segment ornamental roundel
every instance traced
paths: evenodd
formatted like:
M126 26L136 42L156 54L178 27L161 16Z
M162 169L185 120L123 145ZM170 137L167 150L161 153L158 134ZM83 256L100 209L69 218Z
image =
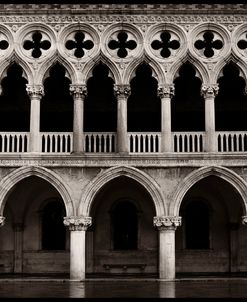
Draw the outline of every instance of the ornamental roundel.
M232 45L233 52L238 56L244 60L246 60L247 54L247 28L246 24L244 24L236 28L232 35L233 38Z
M95 56L95 55L98 50L99 43L99 39L98 35L94 29L89 26L81 24L79 27L76 23L65 28L60 34L58 38L59 43L58 47L61 53L63 54L72 61L77 61L75 62L87 60L89 56L91 57Z
M36 61L40 61L44 60L48 57L54 52L56 48L55 37L51 29L42 24L32 24L20 29L20 31L18 39L20 42L18 49L21 53L21 55L26 57L30 62Z
M185 43L186 45L186 36L182 29L172 24L162 24L160 25L156 25L150 28L150 29L146 34L145 39L145 43L146 49L149 55L150 55L157 60L162 61L173 61L175 57L179 57L183 56L183 55L186 50Z
M211 24L201 24L191 32L189 37L190 45L190 49L193 54L194 55L200 58L200 60L207 61L218 61L219 57L223 57L227 55L228 51L230 51L230 43L226 43L230 41L229 33L225 30L219 26Z
M108 57L116 61L127 61L139 55L142 49L143 39L140 33L135 27L128 24L123 24L119 25L115 25L107 29L103 39L105 40L104 45L104 51Z

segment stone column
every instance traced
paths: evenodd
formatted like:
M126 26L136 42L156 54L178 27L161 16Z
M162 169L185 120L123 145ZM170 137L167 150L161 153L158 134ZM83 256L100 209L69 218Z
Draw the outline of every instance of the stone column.
M87 228L91 225L92 221L91 217L79 216L81 217L72 216L68 217L64 217L64 224L69 227L70 233L70 279L76 281L85 280L85 260L86 256L85 249L85 237Z
M13 223L14 235L14 273L22 273L23 249L23 224L21 223L15 223L14 225Z
M175 280L175 231L177 227L181 225L182 218L178 216L158 216L154 218L154 225L158 228L159 232L159 278L162 279Z
M73 152L78 153L83 153L84 151L84 137L83 133L84 133L83 129L84 125L84 100L87 95L87 89L86 85L70 85L70 91L73 96L74 102L74 108L73 113L74 111L73 120Z
M174 85L172 84L170 85L169 84L158 87L158 96L160 97L161 101L161 152L173 152L173 145L171 129L171 99L174 94Z
M218 84L214 84L212 85L203 85L201 89L201 92L205 100L205 130L206 134L205 147L205 151L208 152L217 152L217 142L215 132L215 96L217 95L218 91Z
M117 144L118 152L121 153L128 153L129 151L129 147L127 129L127 100L130 94L130 85L114 85L114 89L115 95L117 99L118 104L117 107Z
M26 90L30 98L31 102L31 106L30 111L31 111L30 116L30 152L40 152L41 150L41 146L40 141L41 143L40 132L40 101L44 94L44 90L43 85L31 85L27 84L26 86Z

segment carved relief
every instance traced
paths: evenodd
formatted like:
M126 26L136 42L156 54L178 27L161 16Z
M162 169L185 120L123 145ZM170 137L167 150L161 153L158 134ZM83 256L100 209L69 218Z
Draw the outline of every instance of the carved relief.
M31 98L35 97L36 98L42 98L42 97L44 94L44 89L43 85L31 85L27 84L26 86L26 90L28 94L30 97Z
M114 93L117 98L121 97L122 98L126 98L126 99L130 96L131 92L131 90L130 85L116 85L115 83L114 88Z
M177 227L181 225L182 221L182 217L178 216L157 216L153 218L154 227L155 226L160 230L176 230Z
M81 98L79 99L84 98L87 96L87 86L85 85L70 85L70 92L74 97L76 99Z
M173 97L175 92L175 88L173 84L169 84L171 85L165 85L158 87L158 92L157 90L158 95L161 99L164 98L171 98Z
M69 227L69 230L72 231L86 231L89 226L91 226L92 222L92 218L91 217L79 216L80 217L75 216L71 216L69 217L64 217L64 225Z
M214 84L212 85L202 85L201 89L201 93L205 99L208 98L213 98L218 94L218 90L219 90L218 84Z

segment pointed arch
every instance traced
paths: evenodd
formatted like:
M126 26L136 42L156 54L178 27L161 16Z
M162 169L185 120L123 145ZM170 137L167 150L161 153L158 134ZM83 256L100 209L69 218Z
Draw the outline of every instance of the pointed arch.
M64 58L57 53L47 61L43 62L39 69L37 73L37 76L34 83L42 85L47 77L49 77L49 72L52 67L57 63L61 64L65 69L66 73L65 76L69 78L71 81L71 83L78 83L78 79L77 72L72 64Z
M92 75L92 72L96 65L97 66L100 62L102 63L108 67L110 72L109 75L114 80L115 84L121 84L122 82L122 78L119 70L115 63L109 59L101 53L102 54L100 54L94 58L91 58L85 65L83 71L83 76L84 76L82 80L83 84L84 82L85 84Z
M183 58L179 60L176 60L174 64L171 66L169 74L170 74L170 79L171 83L174 82L175 78L178 76L179 70L182 66L184 64L187 62L188 62L194 67L196 72L196 76L200 78L203 84L204 83L210 83L210 77L208 72L206 68L203 63L199 60L189 55L188 55Z
M141 64L145 63L150 67L152 71L152 75L157 81L160 84L166 83L166 78L163 70L161 66L158 62L151 58L145 55L141 56L142 57L137 58L130 63L125 71L124 75L123 76L123 83L129 84L133 77L135 76L136 70Z
M119 166L110 168L103 172L98 174L87 186L84 191L83 195L81 197L78 209L78 215L82 215L89 216L90 214L91 207L96 195L105 184L112 180L121 176L127 177L136 181L145 188L150 195L154 203L157 216L167 215L167 210L166 205L164 202L164 198L161 192L159 185L147 174L133 167Z
M4 207L8 197L15 185L22 180L30 176L36 176L41 178L45 180L55 188L59 193L63 199L66 210L66 216L74 215L74 209L71 197L71 193L69 188L59 176L54 172L48 169L43 167L31 166L27 166L25 167L21 167L15 170L4 177L0 182L0 215L4 215L3 214Z
M182 180L173 194L170 200L172 201L169 207L169 215L175 215L173 216L179 215L179 212L181 204L185 195L188 191L191 188L198 182L203 179L209 176L216 176L224 180L230 184L237 191L241 197L242 201L243 212L243 216L247 215L247 185L244 179L243 179L233 171L221 166L211 166L207 167L203 167L196 170L192 172L186 177Z

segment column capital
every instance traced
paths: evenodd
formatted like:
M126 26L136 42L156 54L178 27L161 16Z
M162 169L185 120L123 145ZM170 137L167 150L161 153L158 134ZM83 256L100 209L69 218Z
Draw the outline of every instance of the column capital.
M121 85L114 84L114 93L117 98L123 98L127 99L130 95L131 94L131 90L130 85L126 84L119 84Z
M181 225L182 221L182 217L178 216L155 216L153 219L154 226L155 226L160 230L176 230L177 227Z
M215 98L218 93L219 87L217 83L215 84L202 85L201 90L201 94L205 99L210 98Z
M175 88L174 84L163 84L165 85L160 85L157 90L158 97L162 98L160 99L167 98L172 98L174 96L175 92Z
M41 99L44 95L44 86L42 85L34 85L26 84L26 88L27 94L28 94L30 98L36 98Z
M70 216L68 217L64 217L64 225L69 227L69 230L72 231L86 231L88 227L92 224L92 217L80 216Z
M1 216L0 217L0 227L4 225L5 221L5 217Z
M82 98L84 99L87 95L87 87L86 85L74 84L70 84L70 90L71 96L72 94L75 99L82 99Z

